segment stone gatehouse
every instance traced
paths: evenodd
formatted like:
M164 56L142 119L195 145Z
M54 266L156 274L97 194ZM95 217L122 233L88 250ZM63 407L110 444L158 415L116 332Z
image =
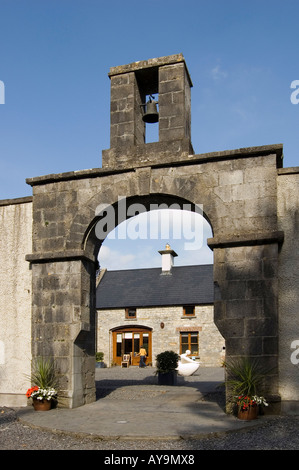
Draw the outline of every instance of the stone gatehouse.
M214 237L207 241L214 254L214 322L225 340L227 356L258 356L266 367L275 369L267 382L267 392L270 397L280 397L283 409L299 410L297 349L299 338L298 315L298 248L299 168L283 168L283 145L277 144L195 155L191 143L191 79L183 55L176 55L142 61L110 69L111 93L111 148L102 152L102 168L27 178L27 182L32 188L32 197L19 200L0 201L1 264L0 281L1 296L0 329L0 404L26 404L24 393L28 384L23 374L30 372L30 361L38 355L55 358L65 399L64 406L75 407L95 400L94 364L95 360L96 277L97 257L102 241L96 234L96 226L109 206L116 210L119 197L125 198L126 204L140 203L150 209L151 203L202 205L204 215L211 225ZM147 95L158 95L159 111L159 140L148 145L145 141L144 105Z

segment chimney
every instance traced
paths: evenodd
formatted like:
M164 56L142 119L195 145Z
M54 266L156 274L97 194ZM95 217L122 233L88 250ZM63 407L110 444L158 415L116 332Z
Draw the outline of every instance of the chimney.
M169 244L166 244L165 250L162 250L158 252L162 255L162 274L171 274L171 270L173 265L174 265L174 257L178 256L171 248Z

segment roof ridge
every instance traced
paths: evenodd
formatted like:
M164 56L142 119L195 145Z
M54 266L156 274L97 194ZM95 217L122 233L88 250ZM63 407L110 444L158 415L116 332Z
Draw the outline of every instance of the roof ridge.
M120 272L137 271L142 271L157 270L161 270L161 267L152 267L148 268L134 268L113 270L109 270L106 268L100 268L104 270L105 269L107 273L116 273ZM183 268L202 267L204 266L207 267L213 266L213 264L209 263L211 264L207 264L189 265L185 265L173 266L172 269Z

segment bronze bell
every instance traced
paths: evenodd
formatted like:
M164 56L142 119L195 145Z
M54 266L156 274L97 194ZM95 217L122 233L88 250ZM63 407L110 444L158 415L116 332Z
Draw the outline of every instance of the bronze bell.
M148 102L144 105L141 106L146 106L146 111L143 116L142 118L144 122L149 123L154 123L158 122L159 118L159 115L157 110L157 106L158 102L157 102L150 97Z

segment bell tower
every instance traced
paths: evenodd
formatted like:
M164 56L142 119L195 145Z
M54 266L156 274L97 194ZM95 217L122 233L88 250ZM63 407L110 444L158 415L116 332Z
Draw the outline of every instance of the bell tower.
M102 167L114 169L145 166L159 162L163 157L163 162L171 162L186 158L194 153L191 142L191 92L192 82L183 55L179 54L136 62L126 65L111 68L109 74L111 83L110 122L110 149L102 151ZM145 143L146 126L157 125L150 122L157 122L159 127L159 142ZM157 116L149 116L150 108L153 113L157 112Z

